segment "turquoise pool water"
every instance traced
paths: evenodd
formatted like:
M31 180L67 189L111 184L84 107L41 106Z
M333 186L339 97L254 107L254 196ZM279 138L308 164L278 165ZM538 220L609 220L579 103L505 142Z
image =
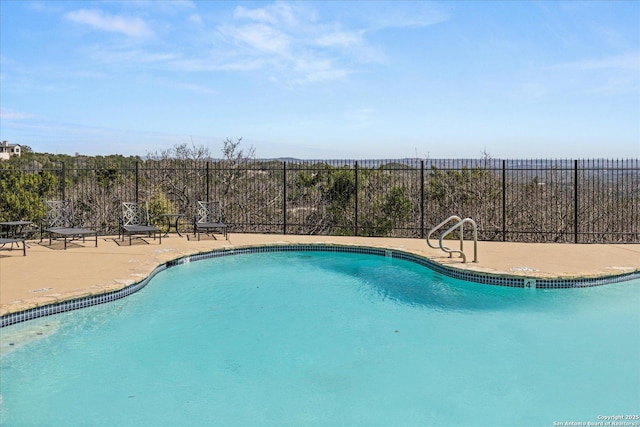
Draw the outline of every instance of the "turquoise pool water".
M554 290L528 290L473 284L446 278L411 262L370 255L318 252L290 252L230 256L184 264L159 273L144 290L116 302L39 319L0 329L2 355L0 361L0 424L8 426L166 426L189 425L250 426L310 425L314 426L545 425L568 421L597 422L599 416L638 413L640 400L640 280L593 288Z

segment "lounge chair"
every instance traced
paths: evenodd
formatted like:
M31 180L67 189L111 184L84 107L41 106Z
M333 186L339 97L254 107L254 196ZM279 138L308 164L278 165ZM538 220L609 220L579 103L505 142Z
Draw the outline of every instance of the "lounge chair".
M22 238L0 238L0 250L13 250L13 245L15 244L18 250L19 248L20 250L20 242L22 245L23 256L26 256L26 244L24 239ZM5 246L7 245L10 244L10 247L6 248Z
M194 235L197 235L199 241L201 233L208 234L215 238L213 234L213 230L220 230L227 241L227 225L222 222L222 213L219 201L204 202L206 201L197 201L197 213L194 222Z
M150 224L148 208L148 202L143 204L132 202L122 202L122 216L120 229L121 233L121 240L124 241L125 234L129 236L129 245L132 245L132 235L146 235L155 239L157 234L157 236L161 245L162 234L160 229Z
M28 245L26 242L33 233L35 231L30 227L33 225L33 221L18 220L13 221L6 221L0 222L0 246L0 250L7 250L12 251L15 245L16 249L20 250L20 243L22 243L22 248L23 256L26 256L26 249ZM2 230L6 228L6 231Z
M97 231L76 226L74 216L73 204L72 200L64 200L60 201L45 201L46 211L46 217L45 219L46 225L43 225L44 230L49 236L49 247L52 243L52 240L56 240L62 238L64 241L64 249L67 250L67 242L81 238L84 243L87 235L93 235L95 239L95 247L97 247L98 238L97 237ZM44 233L41 232L41 242Z

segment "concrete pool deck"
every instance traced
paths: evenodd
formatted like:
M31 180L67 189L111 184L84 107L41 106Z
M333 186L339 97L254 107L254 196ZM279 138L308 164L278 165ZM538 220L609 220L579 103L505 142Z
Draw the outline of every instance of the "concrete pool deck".
M327 244L361 246L400 250L426 257L448 267L491 274L541 278L603 277L640 271L640 244L573 244L478 242L478 263L473 263L473 242L464 242L469 263L463 264L460 258L449 258L447 254L429 247L423 239L395 238L369 238L363 237L244 234L229 234L229 240L204 238L200 242L172 234L167 238L163 238L161 246L152 239L146 239L150 244L138 241L131 246L117 244L117 237L99 237L97 247L89 240L85 243L74 241L64 251L62 242L55 242L50 248L47 241L28 241L27 256L22 256L22 250L0 250L0 316L70 299L113 291L144 279L159 265L176 258L217 249L279 244ZM448 247L458 248L457 242L451 240Z

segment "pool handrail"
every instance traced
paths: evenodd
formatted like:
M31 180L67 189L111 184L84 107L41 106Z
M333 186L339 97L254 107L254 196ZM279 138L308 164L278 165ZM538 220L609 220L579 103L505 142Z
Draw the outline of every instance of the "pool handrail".
M463 260L463 263L466 263L466 256L463 251L464 224L470 222L473 227L474 249L474 263L478 263L477 256L477 225L473 219L467 218L462 219L459 215L452 215L431 229L427 235L426 242L428 246L434 249L440 249L449 254L449 258L455 253L460 254ZM444 237L458 228L460 228L460 250L455 250L444 246L443 241ZM455 220L456 222L454 225L440 235L439 244L437 247L431 244L430 240L433 234L443 226Z
M456 215L452 215L442 222L431 229L428 234L426 240L427 245L432 248L435 249L439 249L439 247L435 246L433 246L430 242L431 237L434 232L435 232L441 227L453 220L455 220L458 222L462 220L461 217L460 217ZM462 233L460 239L461 241L461 245L462 243ZM442 248L442 245L440 245L440 248Z
M467 222L471 223L473 227L474 253L474 257L473 262L478 264L477 249L477 224L473 219L469 218L464 218L459 221L454 225L440 235L439 243L440 249L450 254L455 253L460 254L463 260L463 263L466 263L466 256L463 250L463 244L464 224ZM460 228L460 250L450 249L443 245L443 241L444 237L453 231L458 228Z

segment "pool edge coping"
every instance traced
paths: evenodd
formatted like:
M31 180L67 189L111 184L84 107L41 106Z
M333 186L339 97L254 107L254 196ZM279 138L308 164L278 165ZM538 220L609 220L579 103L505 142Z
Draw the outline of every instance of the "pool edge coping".
M423 266L437 273L456 279L484 285L501 286L529 289L559 289L593 287L632 280L640 278L640 269L618 274L571 277L566 276L544 277L475 271L442 264L423 255L406 249L335 243L282 243L252 244L233 247L226 247L184 255L160 263L144 278L136 282L124 285L116 289L107 289L79 296L71 295L52 302L35 303L31 306L8 312L0 316L0 328L38 318L114 301L130 295L144 288L155 275L169 268L186 263L225 256L271 252L310 251L368 254L406 260Z

